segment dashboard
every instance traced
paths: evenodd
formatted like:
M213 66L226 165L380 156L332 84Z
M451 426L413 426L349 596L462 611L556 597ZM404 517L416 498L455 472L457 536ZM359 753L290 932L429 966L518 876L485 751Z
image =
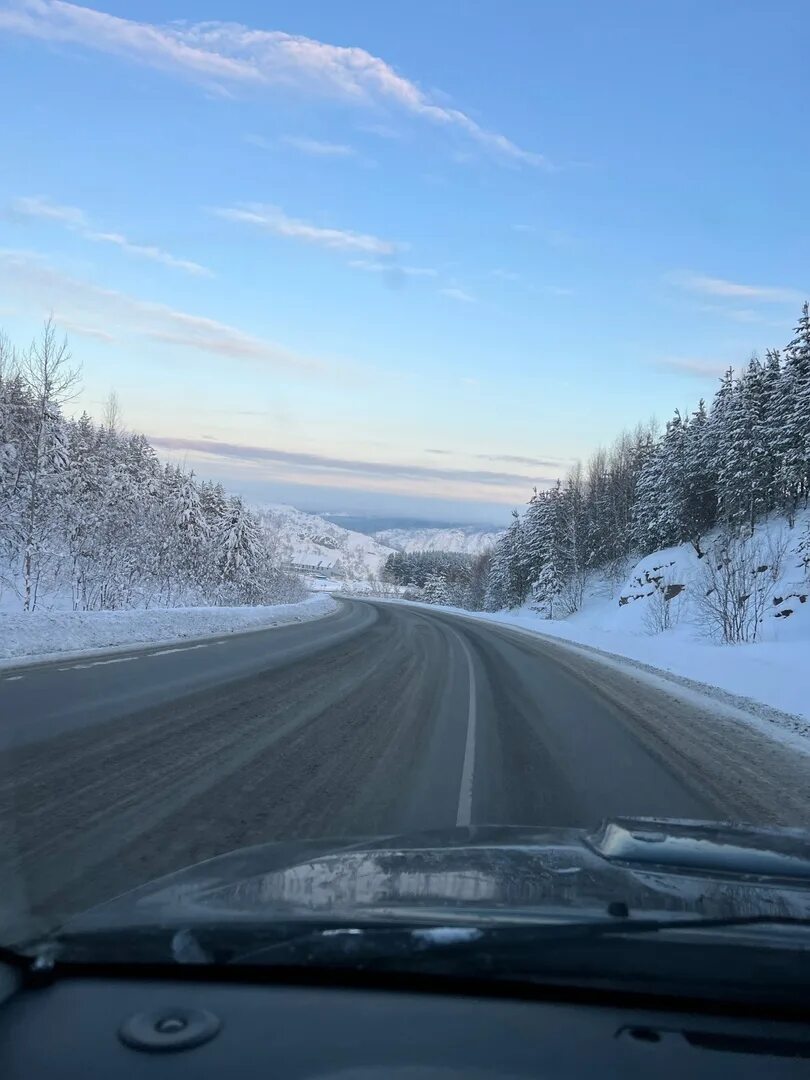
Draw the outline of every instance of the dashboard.
M346 1080L388 1077L415 1080L423 1078L612 1077L726 1077L755 1078L807 1077L810 1072L810 1028L807 1024L565 1002L353 988L180 980L176 981L63 976L49 984L16 990L0 1006L0 1070L5 1080L29 1080L33 1077L200 1078L310 1078Z

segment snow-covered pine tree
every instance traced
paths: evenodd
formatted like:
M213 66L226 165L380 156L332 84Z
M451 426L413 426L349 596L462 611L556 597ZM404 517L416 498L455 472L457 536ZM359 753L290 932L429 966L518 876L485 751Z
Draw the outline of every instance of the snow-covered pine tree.
M699 557L702 557L701 539L715 522L717 501L715 474L710 452L708 425L708 415L702 398L697 409L693 413L685 432L684 447L684 475L682 519L685 537L689 540Z
M783 378L785 384L783 398L786 408L786 414L783 418L784 429L783 452L783 469L786 503L792 515L801 501L807 503L810 492L810 306L805 302L792 340L784 351Z

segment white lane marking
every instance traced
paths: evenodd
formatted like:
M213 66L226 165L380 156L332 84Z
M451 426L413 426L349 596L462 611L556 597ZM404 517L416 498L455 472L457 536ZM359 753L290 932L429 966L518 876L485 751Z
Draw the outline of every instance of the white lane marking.
M88 669L97 666L102 666L135 661L140 658L136 656L134 657L123 657L69 665L68 667L62 667L58 670L65 670Z
M208 647L207 643L188 646L168 648L147 654L150 657L166 655L199 649Z
M11 676L5 677L4 681L18 681L24 678L24 676L20 675L16 676Z
M456 822L457 826L466 826L471 824L475 755L476 721L477 714L476 689L473 658L468 645L463 636L457 634L467 659L469 679L468 689L469 695L468 720L465 749Z

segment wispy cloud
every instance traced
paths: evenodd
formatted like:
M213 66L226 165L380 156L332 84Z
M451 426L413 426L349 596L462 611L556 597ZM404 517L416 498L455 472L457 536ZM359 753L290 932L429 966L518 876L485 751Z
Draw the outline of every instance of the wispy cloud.
M548 169L550 163L543 155L524 149L500 133L490 131L461 110L440 103L381 59L361 48L337 46L298 35L257 29L233 22L172 23L164 25L134 21L61 0L15 0L0 12L0 30L40 39L94 49L192 79L210 87L241 86L250 89L283 87L367 107L389 105L442 127L459 130L499 159Z
M107 331L97 327L83 325L61 315L61 313L53 313L54 320L62 330L75 335L101 341L107 344L112 344L117 341L116 337Z
M571 459L547 458L539 458L503 453L476 453L472 455L468 455L461 451L438 448L426 448L424 452L433 455L444 455L460 457L470 456L478 460L528 466L554 469L567 466L572 463Z
M357 130L367 133L375 135L381 138L389 140L398 140L402 138L402 133L389 125L377 123L358 124Z
M322 373L326 368L322 363L240 329L213 319L174 309L162 304L146 301L67 275L36 254L0 249L0 285L4 294L19 297L21 303L44 313L55 310L62 312L62 318L86 329L92 326L95 332L130 338L140 336L152 340L197 351L229 360L246 360L301 374Z
M475 297L465 290L459 287L449 286L439 290L440 294L454 300L468 304L472 304L477 302Z
M281 137L280 142L305 154L318 157L347 157L356 156L356 150L348 145L319 140L304 136L285 135Z
M135 243L119 232L100 230L92 225L84 211L75 207L57 204L42 196L27 196L13 200L10 207L11 214L18 219L36 219L58 223L94 242L113 245L128 254L147 259L196 276L213 276L209 269L193 261L179 258L156 246Z
M354 259L349 262L350 267L363 270L368 272L415 277L427 277L434 278L439 275L436 269L428 267L419 267L387 262L380 262L363 259Z
M533 477L520 473L433 467L429 466L368 460L350 459L334 456L212 440L169 436L150 436L150 442L164 450L193 452L250 463L261 462L275 462L308 468L367 476L383 476L402 479L424 479L466 482L492 486L508 484L526 484L530 482L550 482L550 477Z
M537 458L508 454L493 454L479 453L474 456L481 460L496 462L501 462L531 466L555 468L572 464L570 459L546 458Z
M677 273L670 276L673 283L683 288L703 295L729 299L784 303L801 303L804 295L798 290L787 287L744 284L701 274L689 273Z
M362 252L375 255L391 255L405 246L370 235L347 230L319 226L288 216L278 207L255 203L251 203L225 208L215 208L214 213L227 220L253 225L277 235L300 240L327 248Z
M513 271L506 270L502 268L496 268L490 272L490 276L497 279L513 283L520 280L520 275Z
M666 357L655 361L655 366L703 378L716 378L722 376L729 366L719 361L688 357Z

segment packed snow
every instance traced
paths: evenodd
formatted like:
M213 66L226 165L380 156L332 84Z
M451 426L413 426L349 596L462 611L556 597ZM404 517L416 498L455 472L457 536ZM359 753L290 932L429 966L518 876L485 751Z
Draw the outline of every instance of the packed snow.
M145 610L85 611L68 611L0 612L0 667L15 666L21 662L118 647L173 642L272 627L322 618L337 609L337 603L329 594L322 593L298 603L272 606L157 608Z
M406 552L433 551L443 551L478 555L491 549L504 534L505 530L493 529L485 529L475 526L456 526L458 527L394 528L380 530L373 534L376 540L392 548Z

